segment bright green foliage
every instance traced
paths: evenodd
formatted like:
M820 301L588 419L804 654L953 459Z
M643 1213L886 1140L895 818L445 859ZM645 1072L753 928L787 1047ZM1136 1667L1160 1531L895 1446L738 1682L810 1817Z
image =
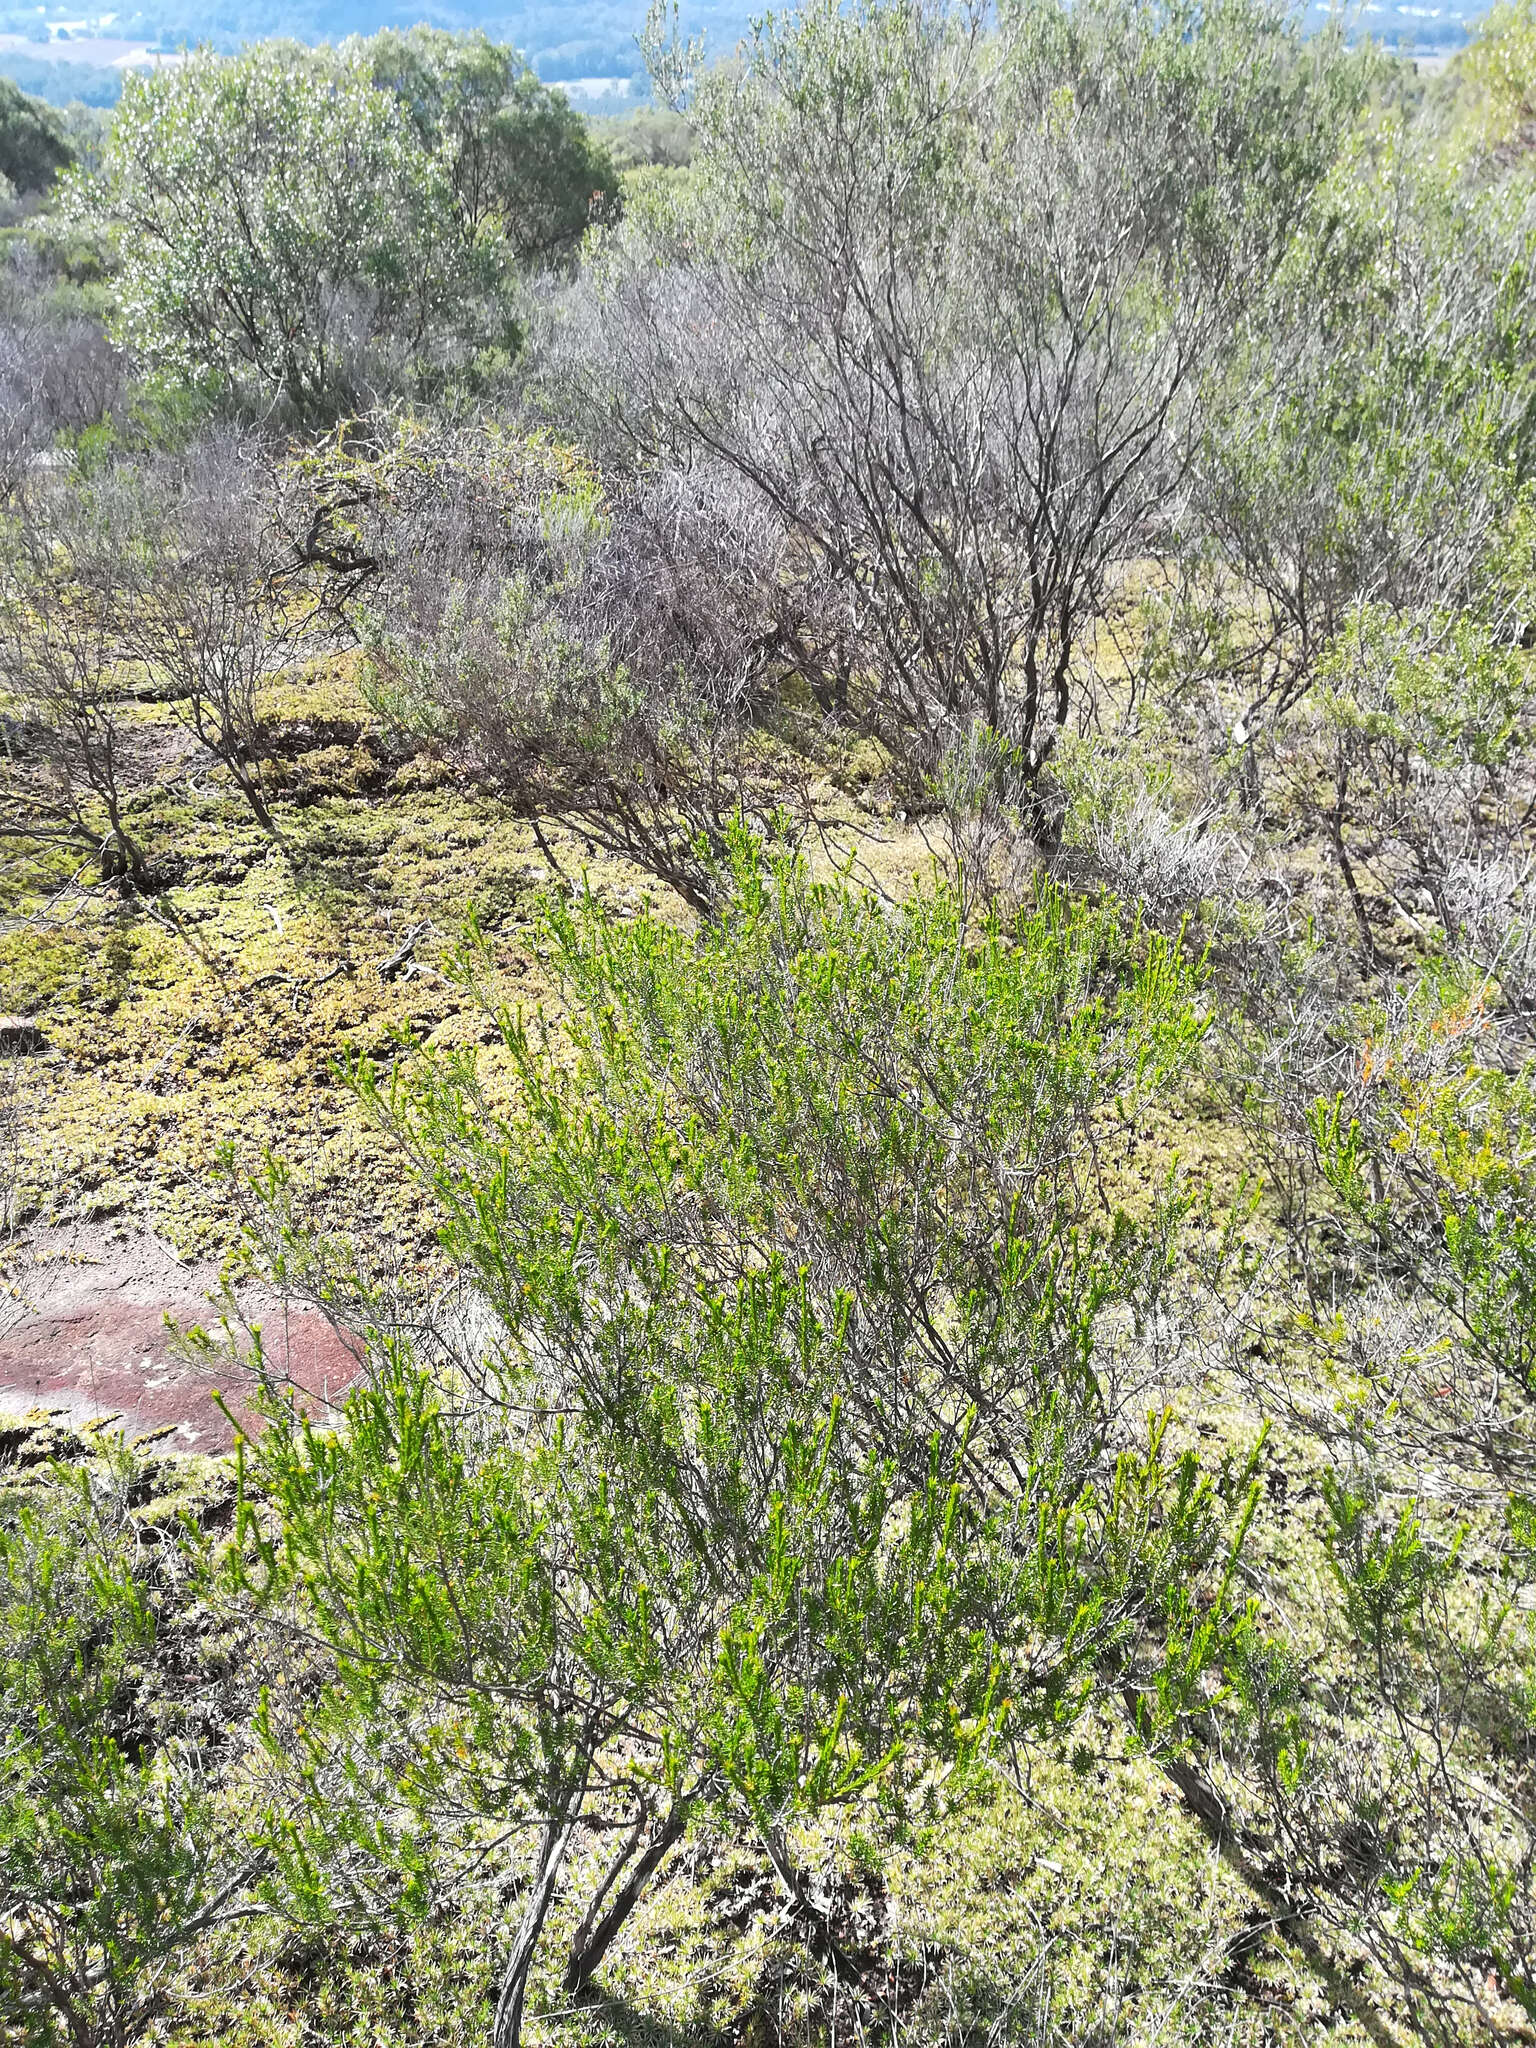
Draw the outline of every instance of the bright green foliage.
M1146 1311L1156 1299L1186 1196L1166 1188L1137 1223L1097 1199L1099 1149L1132 1131L1137 1104L1189 1059L1202 1034L1193 978L1171 944L1150 938L1139 967L1128 959L1113 915L1076 912L1052 892L1021 924L968 933L957 900L942 891L891 913L851 889L816 885L791 864L763 874L746 850L719 918L687 938L650 918L616 926L593 906L550 912L554 964L569 988L577 1078L522 1019L502 1019L523 1080L525 1108L495 1147L510 1159L487 1186L482 1173L494 1131L473 1118L472 1076L464 1066L427 1066L395 1107L450 1211L450 1241L511 1324L522 1315L513 1248L564 1235L578 1216L603 1217L620 1275L659 1253L687 1259L711 1289L741 1281L774 1253L803 1270L825 1320L848 1302L849 1397L892 1455L925 1457L934 1428L950 1443L974 1406L980 1457L1003 1490L1021 1442L1049 1442L1057 1404L1107 1409L1114 1396L1096 1377L1094 1325L1115 1302Z
M1315 1108L1311 1127L1324 1172L1375 1255L1395 1264L1454 1318L1460 1338L1495 1373L1529 1395L1536 1394L1536 1104L1530 1076L1510 1077L1472 1067L1446 1077L1408 1049L1389 1046L1366 1051L1371 1068L1363 1099L1349 1115L1343 1096ZM1441 1032L1466 1024L1454 1011L1438 1021Z
M0 1528L0 2007L26 2044L119 2048L136 2038L159 2009L170 1968L195 1933L229 1913L249 1872L226 1821L215 1820L212 1779L195 1743L150 1675L164 1635L163 1588L154 1589L122 1509L129 1471L104 1487L81 1468L6 1512Z
M443 165L467 234L473 240L486 226L504 238L520 261L530 262L570 250L583 234L594 211L616 195L617 177L610 159L560 91L544 85L509 46L494 43L481 31L462 36L420 26L405 32L391 30L349 47L366 63L375 84L400 100L422 145Z
M964 1465L978 1505L1066 1508L1111 1430L1118 1362L1097 1356L1099 1321L1115 1303L1146 1311L1156 1299L1184 1198L1169 1190L1140 1223L1095 1210L1095 1150L1136 1098L1189 1056L1201 1033L1186 969L1155 941L1139 971L1124 960L1112 919L1074 914L1055 898L1017 927L970 935L947 894L890 913L847 887L816 884L790 862L765 871L745 846L717 920L688 937L651 918L617 926L593 905L550 909L549 943L572 1009L568 1026L547 1041L516 1017L501 1019L521 1076L523 1108L505 1125L480 1108L469 1068L445 1062L416 1070L389 1107L450 1215L446 1238L506 1323L569 1356L598 1403L624 1356L598 1348L598 1333L626 1328L634 1286L656 1283L710 1300L757 1282L766 1265L797 1271L822 1324L842 1331L833 1387L860 1434L911 1485L925 1483L935 1435ZM1096 1542L1111 1550L1097 1501L1087 1524L1041 1530L1039 1611L1078 1629ZM1061 1696L1047 1657L1038 1675L1044 1705Z
M121 330L150 359L191 377L206 371L284 399L303 417L328 414L356 403L385 361L400 366L461 316L471 280L465 241L446 177L391 97L375 88L362 66L281 44L263 44L232 60L199 51L181 68L128 77L99 178L78 191L78 204L104 214L114 226L120 255Z
M468 1063L423 1063L387 1106L450 1218L444 1238L508 1328L570 1360L587 1400L603 1408L626 1357L619 1341L651 1284L726 1299L774 1268L799 1272L821 1326L841 1331L834 1387L861 1440L911 1488L925 1483L935 1440L962 1465L977 1512L1017 1515L1035 1549L1007 1601L1029 1640L1026 1684L1008 1684L1016 1714L1051 1719L1072 1695L1090 1641L1099 1659L1131 1654L1144 1608L1176 1593L1213 1501L1189 1471L1189 1519L1169 1514L1170 1553L1146 1548L1165 1474L1159 1441L1105 1493L1097 1480L1121 1435L1128 1343L1100 1347L1105 1320L1154 1310L1187 1200L1175 1187L1153 1195L1141 1220L1103 1210L1097 1197L1097 1149L1131 1127L1135 1104L1189 1057L1201 1035L1189 971L1156 939L1139 969L1126 959L1113 916L1074 913L1056 896L1018 924L971 934L947 893L891 913L847 887L815 884L792 862L765 869L744 844L718 918L690 937L649 918L618 927L594 906L551 908L549 938L572 1010L568 1025L548 1042L510 1015L500 1021L521 1075L523 1108L506 1124L483 1110Z
M798 1911L807 1909L787 1830L829 1803L878 1798L897 1816L959 1793L995 1743L1057 1735L1106 1686L1147 1743L1174 1742L1208 1697L1236 1628L1230 1553L1252 1507L1241 1472L1211 1472L1119 1413L1129 1329L1100 1356L1102 1323L1155 1305L1184 1198L1169 1190L1143 1220L1089 1215L1098 1135L1190 1053L1201 1035L1188 971L1157 942L1139 967L1122 955L1114 918L1074 914L1055 898L1016 928L970 933L945 895L889 915L847 887L815 884L793 863L767 867L743 837L719 921L690 936L649 918L616 928L593 903L550 909L547 936L572 1005L568 1025L545 1042L516 1017L500 1019L525 1095L510 1121L491 1113L469 1059L419 1056L385 1099L365 1067L358 1080L448 1214L442 1239L467 1279L459 1318L438 1329L435 1372L395 1344L332 1437L282 1411L246 1461L277 1517L247 1584L288 1592L339 1660L337 1685L307 1729L310 1819L277 1837L296 1891L330 1899L339 1871L360 1897L385 1864L418 1909L483 1847L478 1825L540 1824L533 1891L504 1979L499 2027L509 2024L570 1828L584 1817L718 1801L752 1823ZM282 1248L291 1275L317 1255L293 1233Z
M1004 1710L975 1583L985 1533L967 1527L936 1466L921 1496L900 1502L879 1470L861 1475L835 1404L815 1423L834 1346L809 1318L801 1292L776 1274L729 1305L679 1301L658 1287L628 1337L625 1381L600 1415L527 1358L487 1360L477 1403L395 1355L372 1386L351 1396L341 1436L320 1436L280 1414L247 1463L278 1520L271 1540L254 1513L243 1524L258 1553L240 1581L266 1599L293 1587L306 1623L335 1655L335 1682L298 1729L267 1716L273 1758L301 1757L302 1814L272 1820L268 1836L288 1909L422 1912L485 1865L489 1848L530 1827L538 1837L523 1927L504 1961L496 2037L514 2039L526 1975L572 1832L584 1822L684 1814L702 1799L746 1809L793 1886L784 1832L795 1817L871 1793L891 1798L941 1758L963 1779ZM679 1340L688 1340L690 1378L680 1375Z
M467 1811L516 1820L580 1798L600 1747L625 1730L637 1745L623 1782L691 1797L717 1771L779 1828L793 1815L878 1783L935 1706L932 1664L954 1681L942 1701L985 1705L990 1664L944 1641L961 1553L954 1498L934 1473L919 1508L895 1530L889 1489L876 1479L850 1493L836 1408L814 1432L788 1419L824 1396L819 1373L791 1385L791 1364L813 1362L823 1342L792 1285L759 1287L697 1330L698 1387L678 1388L638 1361L633 1402L619 1417L576 1416L545 1431L482 1415L469 1423L425 1372L396 1357L373 1388L350 1397L344 1433L326 1437L283 1419L244 1457L281 1516L280 1540L262 1540L256 1513L247 1522L268 1587L298 1581L312 1623L337 1655L341 1686L386 1743L385 1695L414 1694L421 1749L396 1789L405 1807L429 1814L451 1778ZM494 1385L503 1400L535 1391L502 1361ZM662 1365L675 1367L662 1307L650 1319ZM666 1443L655 1411L674 1411ZM883 1658L879 1685L869 1684L871 1657ZM910 1685L885 1689L895 1669Z

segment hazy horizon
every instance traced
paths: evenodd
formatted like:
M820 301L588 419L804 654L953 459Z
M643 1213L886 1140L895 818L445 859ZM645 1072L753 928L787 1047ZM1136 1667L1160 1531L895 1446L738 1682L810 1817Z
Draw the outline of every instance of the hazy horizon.
M210 0L194 9L184 0L155 0L135 8L82 12L56 0L51 6L0 6L0 75L9 76L25 91L60 105L76 99L103 106L115 100L124 70L202 43L233 51L244 43L278 35L315 45L424 21L454 31L484 30L496 40L515 44L543 80L565 86L577 103L605 112L643 103L647 90L634 38L645 17L644 0L589 0L575 7L548 0L530 0L523 6L388 5L376 0L343 0L336 6L314 0ZM1483 0L1447 0L1441 5L1398 4L1398 0L1372 0L1356 16L1361 31L1420 54L1455 51L1466 39L1468 26L1487 11ZM754 9L735 0L694 0L685 11L684 28L705 34L710 51L722 55L748 30ZM1306 12L1320 21L1327 10L1313 5Z

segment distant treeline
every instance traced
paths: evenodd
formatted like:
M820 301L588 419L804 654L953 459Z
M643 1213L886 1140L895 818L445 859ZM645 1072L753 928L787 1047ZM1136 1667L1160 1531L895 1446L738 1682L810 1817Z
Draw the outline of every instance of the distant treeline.
M105 34L165 50L208 45L229 53L257 39L284 38L315 45L419 22L460 32L483 28L494 40L514 44L543 79L612 79L616 96L646 97L642 66L634 38L645 14L638 0L592 0L578 7L545 4L492 13L483 9L416 5L397 10L377 3L318 5L309 0L270 0L270 4L247 5L245 0L218 0L210 7L147 9L118 14ZM119 69L66 60L67 43L38 43L38 56L0 50L0 75L9 76L26 91L59 106L77 101L96 106L114 105L122 89ZM711 51L728 52L746 31L751 10L730 0L706 0L689 11L690 28L705 32ZM38 17L0 10L0 34L37 36Z
M7 78L27 94L60 107L75 103L101 108L115 105L122 90L122 72L116 68L66 62L54 62L8 52L3 54L1 76Z
M610 5L598 0L575 13L567 8L531 9L478 22L471 11L430 7L410 7L400 19L415 17L456 30L482 26L494 38L515 43L537 75L548 81L601 81L611 89L575 93L579 105L607 116L647 102L650 90L633 40L640 12L628 2ZM206 45L231 53L253 39L280 36L319 46L352 33L371 33L384 24L385 9L365 7L278 6L250 11L240 7L215 8L192 23L140 13L114 20L111 33L167 50ZM114 107L122 92L123 72L117 68L0 50L0 75L53 106ZM1356 31L1390 48L1423 54L1462 48L1480 8L1469 6L1430 20L1420 8L1382 7L1356 24ZM701 25L712 55L727 54L747 28L746 15L740 8L706 3L690 10L690 19ZM1326 8L1307 9L1309 26L1321 25ZM39 44L39 49L68 48L67 44ZM0 15L0 33L11 25Z

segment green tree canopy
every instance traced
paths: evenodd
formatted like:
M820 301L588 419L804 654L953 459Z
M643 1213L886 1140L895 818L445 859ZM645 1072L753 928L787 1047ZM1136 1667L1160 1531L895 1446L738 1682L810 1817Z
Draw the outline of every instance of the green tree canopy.
M614 195L619 180L611 158L561 92L543 84L509 45L493 43L482 31L460 36L422 25L405 32L388 30L354 46L377 86L393 94L405 108L420 144L434 155L450 181L466 233L472 237L493 223L522 262L537 261L574 246L587 226L594 203Z
M58 174L70 165L74 158L56 111L23 93L10 79L0 78L0 169L19 194L44 191Z
M389 95L377 90L359 63L269 42L228 60L200 51L183 68L128 79L101 173L83 193L113 223L122 255L122 329L149 358L185 375L211 373L285 399L301 415L325 414L355 402L390 358L411 357L444 328L462 324L473 267L446 177Z

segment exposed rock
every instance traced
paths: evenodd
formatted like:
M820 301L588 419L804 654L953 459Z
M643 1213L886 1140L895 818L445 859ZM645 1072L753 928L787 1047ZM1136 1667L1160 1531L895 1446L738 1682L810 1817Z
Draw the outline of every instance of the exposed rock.
M54 1424L77 1433L108 1417L132 1441L160 1437L164 1451L220 1454L234 1440L231 1420L212 1399L217 1387L242 1427L254 1424L249 1402L257 1378L246 1333L238 1328L203 1357L178 1344L174 1330L215 1319L217 1273L184 1268L152 1240L135 1236L122 1244L99 1233L87 1233L18 1268L13 1298L0 1297L0 1430L7 1434L49 1410ZM262 1328L266 1371L316 1414L325 1413L357 1376L362 1343L341 1335L317 1312L247 1291L246 1307ZM78 1456L61 1445L45 1455Z

